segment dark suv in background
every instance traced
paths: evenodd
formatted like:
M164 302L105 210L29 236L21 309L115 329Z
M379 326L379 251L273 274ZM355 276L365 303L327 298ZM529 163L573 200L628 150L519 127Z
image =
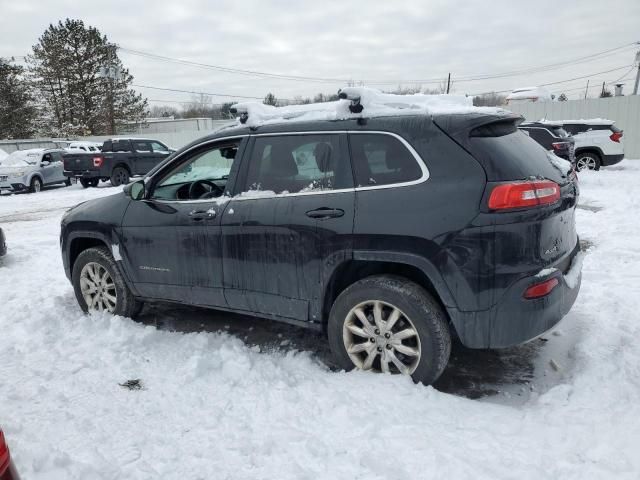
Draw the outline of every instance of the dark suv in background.
M554 123L546 121L544 122L529 122L523 123L518 127L547 150L562 158L575 164L575 141L572 137L563 127L563 123Z
M437 379L447 363L454 334L469 348L505 347L526 342L553 327L571 308L580 287L580 262L574 260L579 250L574 220L577 192L573 178L517 127L522 118L507 112L386 116L367 118L366 107L361 118L331 121L290 121L260 126L228 128L184 147L142 180L128 185L123 193L83 203L62 217L61 244L64 267L81 308L135 317L144 302L169 301L255 315L325 331L339 366L404 374L428 385Z

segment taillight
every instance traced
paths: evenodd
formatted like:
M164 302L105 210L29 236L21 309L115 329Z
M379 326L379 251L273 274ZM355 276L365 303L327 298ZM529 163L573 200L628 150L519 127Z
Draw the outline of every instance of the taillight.
M615 142L619 143L619 142L623 135L622 132L615 132L610 135L610 139Z
M531 286L526 289L523 295L525 299L534 299L543 297L549 294L559 283L558 278L553 278L548 280Z
M95 156L97 157L93 157L93 166L96 167L101 167L103 163L103 158L99 156Z
M552 147L555 151L562 150L566 149L569 145L568 142L554 142L553 144L552 142Z
M6 444L2 430L0 430L0 475L4 474L8 467L10 456L8 448Z
M554 203L560 199L560 189L559 185L552 181L545 180L543 181L525 181L509 183L496 186L491 193L488 202L489 209L497 210L532 207Z

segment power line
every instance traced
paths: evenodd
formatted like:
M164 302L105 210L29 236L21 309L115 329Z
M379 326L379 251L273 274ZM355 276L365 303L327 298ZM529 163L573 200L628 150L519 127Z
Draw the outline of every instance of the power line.
M132 84L130 85L134 87L165 91L183 93L211 96L220 97L238 98L247 99L252 99L263 100L263 97L250 96L230 94L212 93L197 91L184 90L172 88L158 87L146 85Z
M623 65L625 66L618 67L608 70L600 72L597 72L586 75L564 80L540 84L539 86L547 86L560 84L582 79L589 78L598 75L609 73L631 67L628 65ZM476 96L494 93L505 93L513 91L510 88L509 90L491 91L474 94L469 94L472 96Z
M144 52L123 47L118 48L123 52L160 61L176 63L217 70L223 72L265 78L273 78L281 80L327 83L350 83L354 79L316 77L276 73L242 69L198 62ZM454 77L455 83L460 83L477 81L544 72L572 65L601 59L614 53L632 47L636 43L628 43L617 47L573 59L541 66L492 74L471 75ZM413 84L441 84L444 80L444 76L440 78L399 80L363 80L364 83L371 85Z

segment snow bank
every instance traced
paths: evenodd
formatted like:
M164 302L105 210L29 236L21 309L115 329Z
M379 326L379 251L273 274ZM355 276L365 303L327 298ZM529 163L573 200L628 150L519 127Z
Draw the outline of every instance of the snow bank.
M245 102L236 104L231 107L239 113L247 116L246 125L253 126L290 121L307 121L340 120L354 118L425 114L486 112L491 113L505 112L504 110L491 107L473 107L473 98L457 95L430 95L420 94L406 95L386 94L374 89L363 87L347 87L340 91L346 98L331 102L276 107L256 102ZM362 112L352 112L349 108L352 102L356 102L363 107Z
M24 480L200 479L463 479L634 479L640 478L640 300L638 228L640 221L640 196L633 195L640 180L640 162L625 161L613 168L580 174L581 202L602 207L600 211L577 209L577 226L581 239L593 245L584 257L581 293L573 309L541 349L555 360L535 367L529 399L523 406L500 394L478 401L442 393L398 377L358 373L331 372L308 352L263 352L226 333L183 333L160 330L112 315L82 316L62 268L58 244L59 220L66 207L88 198L121 191L113 188L81 189L77 186L40 193L0 198L0 221L6 234L10 253L0 263L0 420ZM142 379L142 390L131 391L119 385L130 379ZM543 389L552 369L559 370L557 384Z
M8 152L7 154L4 150L0 149L0 162L6 157L8 156Z

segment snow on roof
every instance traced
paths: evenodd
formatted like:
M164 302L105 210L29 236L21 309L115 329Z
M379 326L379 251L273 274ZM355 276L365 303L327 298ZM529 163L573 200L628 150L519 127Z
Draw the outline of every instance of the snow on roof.
M506 98L507 101L512 100L522 100L526 99L535 100L552 100L551 94L546 88L542 87L521 87L523 88L514 89Z
M256 102L245 102L232 105L232 112L240 114L239 122L251 126L255 126L274 123L281 123L285 121L307 121L340 120L354 118L368 118L386 116L450 113L471 113L475 112L496 113L501 113L505 110L492 107L473 107L473 98L460 95L431 95L419 94L407 95L387 94L374 89L363 87L348 87L341 90L339 100L331 102L276 107Z

